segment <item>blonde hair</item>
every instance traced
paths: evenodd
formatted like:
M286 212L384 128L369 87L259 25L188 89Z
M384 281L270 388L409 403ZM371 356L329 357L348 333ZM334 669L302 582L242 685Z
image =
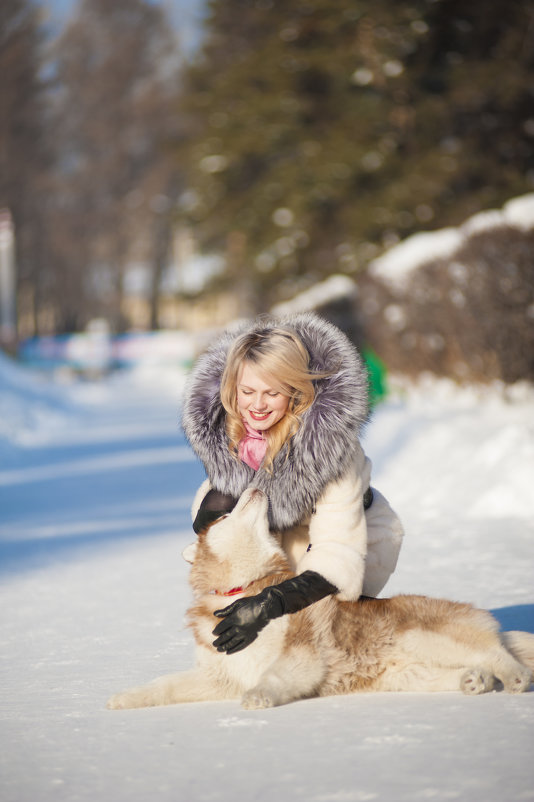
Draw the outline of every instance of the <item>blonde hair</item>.
M298 336L291 331L283 328L267 328L242 334L235 341L228 354L225 369L222 376L220 393L223 406L227 413L226 424L230 452L237 458L239 443L247 433L237 405L237 389L239 373L244 363L248 363L268 381L273 390L289 397L288 409L282 418L264 433L268 441L264 465L271 472L273 460L283 446L298 430L301 415L311 406L315 397L313 380L330 374L314 374L309 369L309 354Z

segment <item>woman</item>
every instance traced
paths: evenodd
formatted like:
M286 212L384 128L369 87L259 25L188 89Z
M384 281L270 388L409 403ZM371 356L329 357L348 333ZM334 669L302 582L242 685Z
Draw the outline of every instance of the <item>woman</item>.
M368 415L367 374L358 352L340 330L312 313L303 313L275 321L262 319L227 332L198 360L187 388L183 416L184 431L192 447L205 466L208 478L197 494L193 508L196 529L228 509L248 486L260 487L268 496L270 530L280 535L285 551L297 576L254 597L241 599L215 614L223 618L214 631L216 648L230 654L248 645L271 619L300 609L334 592L341 601L358 599L361 594L377 596L395 567L403 535L401 523L383 496L369 486L371 465L358 440Z

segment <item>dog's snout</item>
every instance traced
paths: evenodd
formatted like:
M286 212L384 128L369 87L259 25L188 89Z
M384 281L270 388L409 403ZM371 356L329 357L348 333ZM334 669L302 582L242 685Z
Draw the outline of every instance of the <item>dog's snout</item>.
M247 488L241 497L240 504L240 509L243 509L251 503L255 504L266 498L266 494L258 488Z

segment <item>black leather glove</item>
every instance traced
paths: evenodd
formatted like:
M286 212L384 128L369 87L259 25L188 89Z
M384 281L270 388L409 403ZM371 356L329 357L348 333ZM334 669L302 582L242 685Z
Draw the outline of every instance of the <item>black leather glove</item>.
M287 613L294 613L331 594L338 592L337 588L315 571L307 571L289 580L266 588L258 595L240 599L223 609L215 611L214 615L224 619L213 629L213 634L218 637L213 643L219 652L233 653L243 649L255 640L258 634L270 621Z

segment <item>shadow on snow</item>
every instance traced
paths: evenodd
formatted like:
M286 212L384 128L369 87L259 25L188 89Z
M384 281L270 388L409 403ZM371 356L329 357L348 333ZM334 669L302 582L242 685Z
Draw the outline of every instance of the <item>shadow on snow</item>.
M498 621L502 630L508 631L513 630L519 630L529 632L534 634L534 604L523 604L489 610Z

